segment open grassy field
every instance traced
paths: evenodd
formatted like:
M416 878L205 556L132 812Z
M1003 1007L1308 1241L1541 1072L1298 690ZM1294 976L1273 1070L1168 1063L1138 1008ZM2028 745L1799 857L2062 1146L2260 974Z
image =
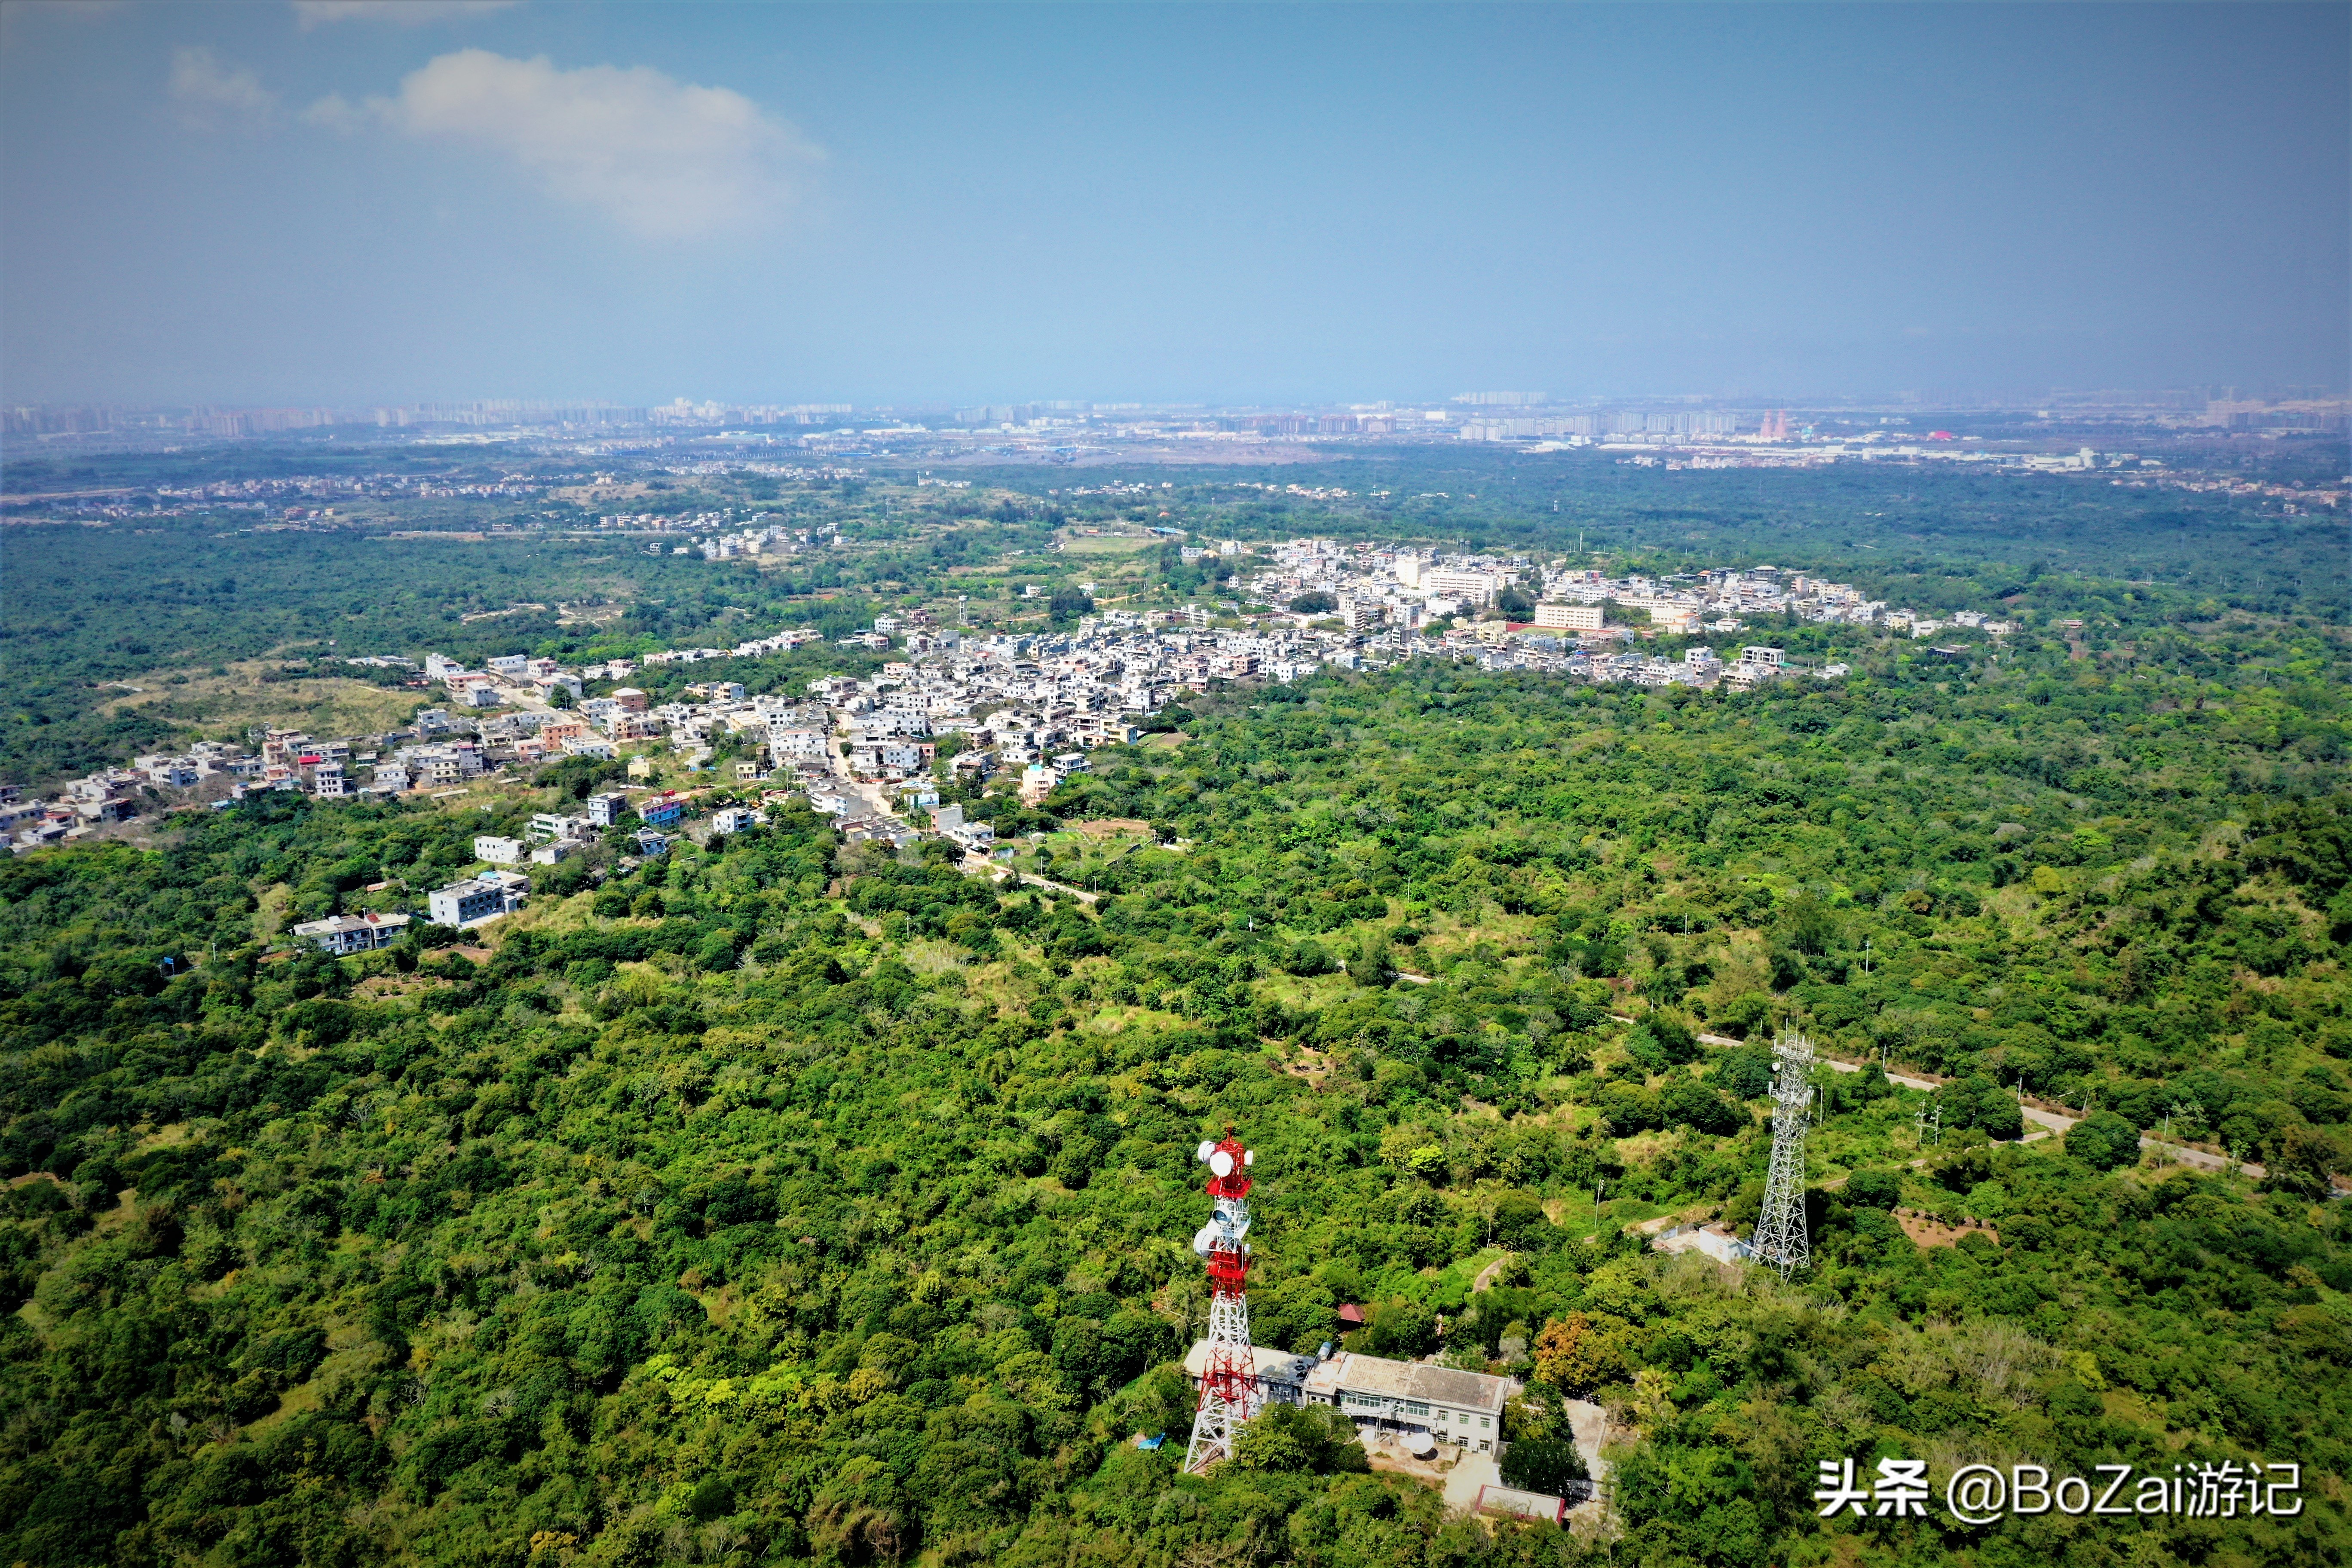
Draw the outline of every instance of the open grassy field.
M1123 557L1139 554L1156 548L1160 541L1148 537L1112 537L1066 535L1061 540L1063 553L1071 554Z
M261 658L212 667L157 670L118 684L100 710L109 714L136 711L217 738L240 736L250 726L298 727L329 738L372 733L401 727L420 705L434 701L434 693L334 677L309 676L279 679L265 679L279 668L277 658Z

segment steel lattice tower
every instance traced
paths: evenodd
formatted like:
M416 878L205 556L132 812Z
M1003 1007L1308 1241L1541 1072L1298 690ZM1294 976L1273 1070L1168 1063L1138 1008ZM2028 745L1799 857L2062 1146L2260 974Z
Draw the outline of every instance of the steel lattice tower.
M1809 1242L1805 1214L1805 1142L1811 1090L1811 1074L1814 1059L1811 1041L1801 1032L1783 1032L1775 1041L1773 1142L1767 1187L1753 1241L1754 1256L1786 1279L1809 1268Z
M1255 1158L1229 1131L1223 1142L1201 1143L1197 1156L1211 1168L1206 1190L1215 1205L1213 1217L1194 1236L1193 1249L1203 1258L1212 1289L1207 1342L1200 1402L1185 1459L1186 1471L1199 1474L1229 1457L1239 1427L1255 1415L1260 1401L1245 1289L1249 1254L1245 1240L1251 1219L1245 1199L1252 1184L1248 1171Z

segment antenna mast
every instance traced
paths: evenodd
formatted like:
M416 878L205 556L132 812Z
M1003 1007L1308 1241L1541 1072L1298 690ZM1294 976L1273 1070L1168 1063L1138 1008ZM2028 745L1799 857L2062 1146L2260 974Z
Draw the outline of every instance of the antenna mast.
M1221 1142L1202 1142L1196 1152L1212 1172L1206 1189L1214 1205L1213 1217L1193 1237L1193 1250L1204 1259L1212 1297L1200 1402L1185 1460L1185 1471L1197 1474L1231 1457L1233 1438L1256 1411L1260 1402L1245 1290L1249 1252L1245 1240L1251 1219L1245 1200L1252 1184L1248 1171L1255 1158L1229 1131Z
M1766 1193L1753 1243L1754 1257L1778 1271L1782 1280L1809 1268L1809 1245L1804 1205L1805 1141L1811 1092L1811 1073L1814 1059L1811 1041L1801 1032L1782 1032L1775 1040L1773 1143Z

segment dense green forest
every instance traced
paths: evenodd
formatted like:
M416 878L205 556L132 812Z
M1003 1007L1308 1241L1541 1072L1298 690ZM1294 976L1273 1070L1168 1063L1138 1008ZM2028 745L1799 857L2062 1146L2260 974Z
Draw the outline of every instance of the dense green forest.
M2352 594L2341 514L2285 515L2275 500L2127 484L2097 477L2008 474L1933 466L1846 464L1815 470L1678 470L1631 465L1609 454L1486 451L1474 445L1328 453L1321 461L1177 472L1179 487L1154 507L1061 495L1075 519L1122 514L1139 521L1171 507L1173 521L1204 532L1256 540L1312 534L1381 542L1428 539L1471 550L1633 552L1654 569L1768 562L1853 581L1890 602L1939 607L1982 606L1982 599L1945 598L1939 588L2013 588L2022 581L2171 595L2270 615L2333 614ZM982 479L1046 499L1081 479L1090 487L1164 479L1171 469L1110 467L1071 475L1017 468L975 470ZM1344 500L1244 489L1244 484L1349 490ZM2341 447L2315 449L2311 478L2340 472Z
M2345 793L2344 649L2308 626L2147 608L2092 659L2054 645L1957 666L1879 644L1847 679L1723 695L1585 687L1439 664L1207 697L1176 736L1105 752L1036 812L980 800L1007 830L1107 816L1150 821L1158 842L1046 840L1046 873L1101 897L994 886L924 850L846 847L805 812L637 866L613 845L551 872L527 910L456 948L416 940L358 961L268 951L283 924L431 885L520 814L262 799L191 822L157 850L70 847L0 864L0 1560L41 1563L2340 1563L2352 1547L2352 1240L2328 1177L2351 1166L2352 795ZM1126 1441L1190 1419L1177 1357L1202 1323L1196 1141L1232 1123L1259 1153L1253 1306L1259 1342L1311 1351L1361 1301L1359 1347L1522 1373L1510 1434L1533 1455L1559 1444L1571 1396L1615 1416L1608 1531L1465 1521L1318 1430L1274 1430L1207 1480ZM2290 1519L1816 1520L1817 1462L1878 1456L2050 1464L2298 1461L2306 1507ZM1828 1070L1809 1177L1815 1266L1797 1279L1647 1252L1628 1224L1674 1213L1753 1219L1767 1153L1763 1041L1793 1020L1830 1050L1948 1079L1933 1096ZM2141 1157L2138 1128L2264 1161L2261 1184ZM2096 1114L2066 1139L2021 1140L2019 1088ZM1915 1246L1895 1210L1990 1221L1954 1246Z

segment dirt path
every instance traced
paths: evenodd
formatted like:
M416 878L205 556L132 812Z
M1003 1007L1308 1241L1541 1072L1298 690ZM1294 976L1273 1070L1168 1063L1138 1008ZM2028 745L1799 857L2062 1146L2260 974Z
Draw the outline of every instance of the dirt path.
M1068 894L1088 905L1098 903L1101 894L1055 881L1038 875L1012 868L985 857L968 854L963 867L970 873L987 872L1001 880L1010 879L1023 884L1040 887Z

